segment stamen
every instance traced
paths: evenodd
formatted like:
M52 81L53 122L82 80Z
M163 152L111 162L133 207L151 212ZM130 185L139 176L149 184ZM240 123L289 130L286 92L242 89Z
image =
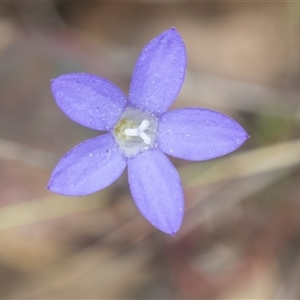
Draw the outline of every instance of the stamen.
M151 139L145 132L145 131L149 126L150 122L146 119L142 121L142 122L138 128L128 128L124 130L125 135L134 137L140 136L138 137L142 138L143 142L148 145L151 144Z
M143 142L147 145L151 144L151 138L144 132L140 132L139 136L143 139Z
M138 128L138 130L143 131L145 131L149 126L150 122L146 119L144 120L143 120L141 124Z
M139 136L138 128L134 128L136 129L125 129L124 131L125 135L134 137L135 136Z

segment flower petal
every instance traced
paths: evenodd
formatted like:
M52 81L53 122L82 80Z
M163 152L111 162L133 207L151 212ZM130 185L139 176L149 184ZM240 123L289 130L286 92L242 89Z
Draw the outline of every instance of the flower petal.
M132 196L139 210L146 219L155 227L168 234L175 235L181 225L184 211L184 201L182 188L178 172L168 159L158 148L154 150L145 152L128 161L128 174L129 184Z
M237 149L249 136L241 126L237 122L225 115L207 109L193 108L184 108L171 111L163 115L160 119L158 127L158 136L157 140L159 148L167 154L176 157L194 161L197 160L207 160L227 154Z
M57 104L66 115L74 121L84 126L98 130L110 130L115 124L120 117L126 105L127 101L121 90L112 83L100 77L94 75L82 73L74 73L60 76L52 80L51 85L52 92Z
M126 166L126 161L124 157L111 134L106 134L90 139L78 145L69 151L59 162L53 171L47 188L56 193L64 195L77 196L91 194L108 186L116 180L122 173Z
M186 53L184 44L181 37L176 30L173 28L164 32L152 40L142 51L138 59L134 69L129 94L129 103L136 107L149 112L159 115L163 114L173 102L180 91L184 78L186 66Z

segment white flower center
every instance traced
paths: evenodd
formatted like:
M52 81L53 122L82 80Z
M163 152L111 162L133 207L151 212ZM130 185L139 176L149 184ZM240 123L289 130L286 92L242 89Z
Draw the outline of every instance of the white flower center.
M120 119L113 129L112 133L114 136L116 141L120 147L123 153L126 157L131 158L138 154L156 146L155 144L157 125L157 117L151 114L146 113L134 108L127 108L122 115Z

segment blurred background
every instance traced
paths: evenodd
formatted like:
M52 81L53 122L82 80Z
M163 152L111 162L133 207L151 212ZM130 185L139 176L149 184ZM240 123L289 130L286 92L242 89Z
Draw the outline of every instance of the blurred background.
M0 298L11 299L274 299L300 299L300 294L300 93L300 4L292 1L260 2L142 1L58 1L1 1L0 6L0 286ZM61 74L76 72L89 72L105 77L127 92L134 63L144 45L156 36L173 26L180 32L186 44L188 59L188 70L183 88L173 107L199 106L219 111L232 117L244 127L251 137L239 150L227 156L207 162L193 163L172 159L179 171L183 181L186 201L186 212L182 228L174 238L164 234L151 226L138 212L131 198L125 174L111 186L91 196L75 198L56 195L45 189L52 169L64 153L80 142L98 134L71 121L58 109L50 92L49 80Z

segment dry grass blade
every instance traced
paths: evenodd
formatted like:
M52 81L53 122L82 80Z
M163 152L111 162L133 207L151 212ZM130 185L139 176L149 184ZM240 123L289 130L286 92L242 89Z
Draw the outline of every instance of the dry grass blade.
M300 163L300 140L295 140L264 147L260 149L249 150L240 154L235 154L219 160L214 161L214 164L207 169L206 162L192 165L180 168L180 172L185 186L192 186L200 184L206 184L246 176L265 173L295 166ZM202 168L206 168L207 170L199 172Z
M98 196L96 197L91 196L83 197L67 197L56 195L28 202L19 203L12 205L0 208L0 230L8 229L41 221L56 218L81 212L83 212L105 207L107 203L107 198L103 197L103 199Z

